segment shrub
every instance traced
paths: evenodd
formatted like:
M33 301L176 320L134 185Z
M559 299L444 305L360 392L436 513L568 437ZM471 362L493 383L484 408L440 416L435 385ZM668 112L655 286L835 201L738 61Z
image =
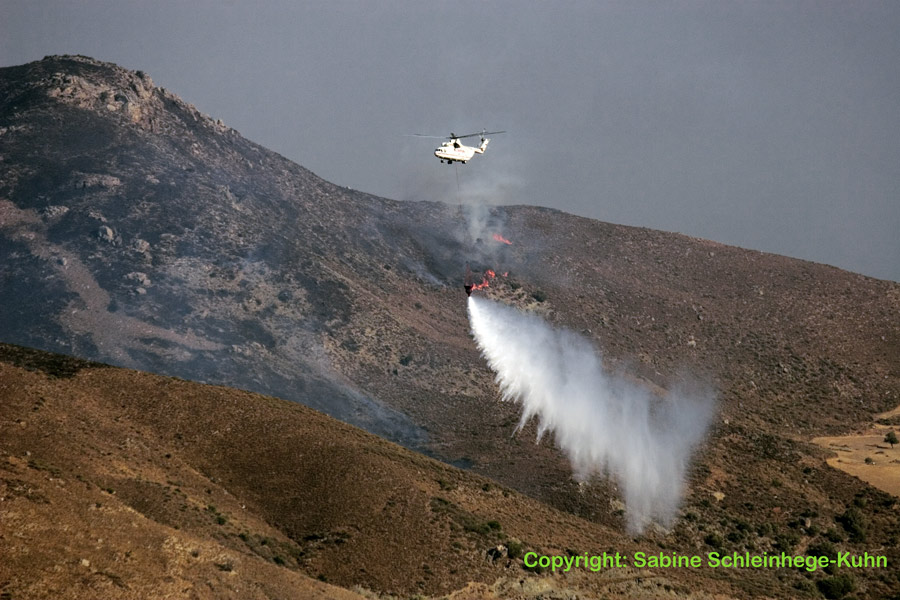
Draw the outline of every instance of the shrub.
M843 574L839 574L818 581L816 584L820 592L828 599L838 599L843 597L855 590L855 580L849 575Z
M508 557L511 559L515 559L523 555L524 545L519 541L515 539L511 539L506 542L507 547Z
M491 528L486 523L475 521L468 521L463 524L464 530L470 532L476 533L482 535L486 535L491 532Z
M777 535L774 540L774 548L780 552L791 552L800 540L800 536L794 532L788 532L786 533Z
M831 542L838 543L844 541L844 538L839 531L834 528L829 528L824 534L827 539Z
M825 556L833 559L836 555L836 548L832 543L826 540L822 540L810 545L807 550L807 555L819 557L820 556Z
M837 520L850 535L851 541L862 542L866 540L866 523L863 515L856 507L849 507Z
M437 482L439 486L442 491L451 491L456 489L457 485L453 482L442 479L438 479Z

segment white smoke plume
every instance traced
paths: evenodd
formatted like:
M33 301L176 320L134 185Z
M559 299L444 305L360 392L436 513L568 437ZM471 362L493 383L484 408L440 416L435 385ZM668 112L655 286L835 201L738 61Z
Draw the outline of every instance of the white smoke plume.
M459 195L459 200L466 219L468 238L465 242L470 244L479 239L488 240L494 232L502 232L503 224L491 210L493 206L513 203L520 195L522 183L502 169L498 169L490 173L478 173L470 177L466 174L462 179Z
M568 455L577 479L585 480L594 475L612 475L623 492L629 530L639 534L652 520L668 527L677 511L692 450L703 437L713 412L712 393L689 395L673 391L661 400L647 389L604 371L600 355L588 340L570 331L553 328L537 316L525 314L501 304L473 296L468 301L469 318L476 343L496 376L504 400L513 400L522 405L523 411L517 432L533 417L538 418L538 440L546 433L552 433L558 446Z

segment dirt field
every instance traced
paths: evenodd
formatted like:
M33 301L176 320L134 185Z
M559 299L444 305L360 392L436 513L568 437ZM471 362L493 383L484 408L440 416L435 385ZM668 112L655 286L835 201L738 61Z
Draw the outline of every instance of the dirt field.
M858 435L848 436L815 438L813 442L836 453L836 456L829 458L826 462L831 466L854 476L888 493L900 497L900 444L895 444L893 448L884 441L885 436L891 429L898 433L898 428L874 423L868 430ZM876 416L876 419L887 419L900 413L900 406L894 409ZM865 463L868 458L871 463Z

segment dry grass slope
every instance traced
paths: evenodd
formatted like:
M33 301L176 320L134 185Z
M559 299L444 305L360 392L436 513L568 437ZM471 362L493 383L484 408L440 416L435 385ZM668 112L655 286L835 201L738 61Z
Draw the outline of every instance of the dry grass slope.
M358 595L453 593L452 598L565 597L566 591L679 595L690 598L689 588L677 580L632 569L551 579L522 570L520 557L490 559L486 551L514 540L544 553L637 548L618 533L555 510L478 476L429 459L299 405L250 393L116 368L0 344L0 590L10 598L155 597L262 598L295 597L354 598ZM706 590L728 590L727 586L709 580L702 585Z

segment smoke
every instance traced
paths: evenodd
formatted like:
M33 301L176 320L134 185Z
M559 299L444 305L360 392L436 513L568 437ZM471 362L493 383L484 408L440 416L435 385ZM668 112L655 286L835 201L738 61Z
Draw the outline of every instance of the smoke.
M497 206L521 203L521 198L526 186L520 174L521 167L502 151L503 136L498 136L491 144L484 156L477 155L466 165L455 163L451 166L439 164L433 157L425 158L430 167L425 169L417 168L400 179L403 191L396 196L405 201L438 200L451 205L457 205L464 218L465 229L460 232L459 242L471 247L478 239L487 239L506 224L493 209ZM499 145L501 152L495 152Z
M493 233L503 228L505 224L496 211L491 210L493 206L513 203L519 196L522 187L522 183L501 169L490 172L481 172L465 173L466 177L461 178L459 201L465 214L468 238L465 242L472 243L479 239L489 239Z
M570 460L577 479L585 480L594 475L612 475L623 491L629 530L638 534L653 519L668 527L677 510L691 453L703 436L712 415L713 395L709 392L690 395L674 390L663 399L657 398L647 389L604 371L600 356L588 340L570 331L555 329L536 316L524 314L510 307L473 296L468 300L468 313L476 343L495 375L504 399L521 403L523 410L517 432L533 417L538 418L538 440L549 431Z

